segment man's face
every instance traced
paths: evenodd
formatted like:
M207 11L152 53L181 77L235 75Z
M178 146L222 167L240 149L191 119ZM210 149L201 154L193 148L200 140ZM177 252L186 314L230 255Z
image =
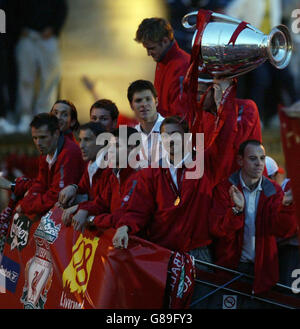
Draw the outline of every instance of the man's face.
M265 162L265 151L263 146L261 145L256 145L248 144L245 149L244 151L244 155L243 157L239 156L239 163L242 169L241 169L244 176L250 179L259 179L262 175L264 170Z
M90 160L94 161L99 150L100 150L101 146L97 145L96 144L96 137L93 132L89 129L85 129L87 130L80 130L79 137L79 144L81 151L83 160L86 161L90 161Z
M156 62L158 62L165 51L169 46L171 41L167 38L165 37L161 42L157 42L147 41L143 42L143 45L144 47L147 51L148 56L152 56L153 60Z
M180 161L183 157L184 147L184 131L180 124L174 123L168 123L163 125L161 129L161 133L162 141L164 147L166 151L170 150L169 151L170 156L173 157L177 155L181 158Z
M111 131L116 128L117 122L117 120L113 120L109 111L103 108L97 108L93 107L90 114L90 120L94 122L100 122L104 127L107 131Z
M52 114L56 116L59 122L59 127L61 132L64 132L70 129L71 129L72 125L74 125L75 121L76 120L72 120L71 115L71 111L70 107L66 104L62 103L58 103L54 105L52 110L51 113Z
M132 99L131 106L132 110L133 110L138 121L152 122L155 121L157 114L157 108L156 108L158 104L157 98L154 97L151 91L147 89L139 92L135 92Z
M53 155L57 147L57 144L59 136L59 130L58 130L52 134L51 133L48 129L47 125L44 125L38 128L32 127L31 130L33 141L36 147L42 156L43 155Z

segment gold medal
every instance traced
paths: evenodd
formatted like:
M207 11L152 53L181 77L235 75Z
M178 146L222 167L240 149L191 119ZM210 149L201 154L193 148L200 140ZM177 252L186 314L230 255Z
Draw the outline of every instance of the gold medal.
M180 198L178 195L174 203L174 206L178 206L180 202Z

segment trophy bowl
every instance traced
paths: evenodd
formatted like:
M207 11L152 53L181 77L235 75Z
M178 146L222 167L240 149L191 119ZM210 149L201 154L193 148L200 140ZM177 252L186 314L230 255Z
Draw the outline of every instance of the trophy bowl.
M246 73L256 68L267 60L278 69L283 69L289 64L292 52L292 42L290 33L287 27L283 25L279 25L273 28L270 33L266 35L256 28L249 24L245 24L244 28L240 30L233 43L231 41L233 36L242 21L219 13L212 13L210 20L202 32L202 36L200 50L201 61L209 74L216 78L223 79L236 77ZM183 16L182 23L185 28L191 30L196 30L192 40L192 46L194 46L195 38L197 34L196 24L190 24L190 20L199 14L195 11Z

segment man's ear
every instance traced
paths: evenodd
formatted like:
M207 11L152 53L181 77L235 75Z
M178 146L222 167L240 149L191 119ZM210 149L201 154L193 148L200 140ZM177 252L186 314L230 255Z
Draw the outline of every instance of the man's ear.
M69 129L73 131L74 128L76 124L76 120L74 119L73 119L70 124L70 125Z
M240 167L242 167L243 163L243 157L241 155L237 155L237 162Z
M116 129L117 125L118 119L114 119L112 122L112 129Z
M155 98L155 104L157 108L158 106L158 97Z
M56 131L55 129L54 136L54 137L58 138L60 135L60 131L58 128Z
M171 41L168 37L164 36L166 37L163 37L162 42L163 45L165 46L169 46L171 42Z
M73 129L74 125L75 127L76 121L75 119L74 119L71 120L70 128Z

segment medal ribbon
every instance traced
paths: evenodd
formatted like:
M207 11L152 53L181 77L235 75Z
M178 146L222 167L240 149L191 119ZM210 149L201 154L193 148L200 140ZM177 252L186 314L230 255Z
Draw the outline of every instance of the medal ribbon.
M178 188L176 186L171 176L170 170L168 168L166 171L167 178L169 182L169 184L176 197L175 201L175 203L178 198L179 200L178 204L175 204L176 207L180 202L181 191L182 185L183 180L185 172L185 168L183 168L181 174L179 182L177 182ZM176 172L176 173L177 174L179 172Z

